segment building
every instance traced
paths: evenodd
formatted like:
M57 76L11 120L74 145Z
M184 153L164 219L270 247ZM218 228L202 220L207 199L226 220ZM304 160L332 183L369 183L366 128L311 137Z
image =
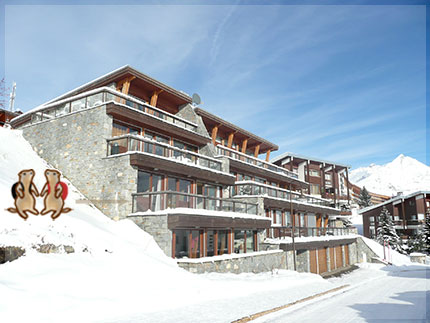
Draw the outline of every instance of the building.
M191 97L130 67L125 66L60 96L12 120L12 127L20 129L37 153L55 167L104 213L114 219L129 218L152 236L167 255L177 258L197 258L236 253L251 253L259 250L265 238L290 237L294 229L297 236L320 235L331 233L328 218L342 213L335 202L304 192L311 184L295 172L268 162L271 151L279 149L276 145L193 105ZM346 241L338 240L338 244L346 245ZM339 172L341 167L333 165Z
M384 202L390 199L392 197L385 195L375 193L368 191L369 194L371 198L371 201L372 205L376 205ZM359 198L360 198L361 188L358 186L350 182L349 184L351 195L351 199L354 203L358 204Z
M299 179L306 181L308 185L305 189L307 193L317 197L329 200L331 206L345 209L349 209L351 198L348 175L348 170L350 166L302 155L287 152L270 160L273 164L277 165L297 174Z
M408 195L398 195L382 203L365 208L358 212L363 216L363 236L370 238L375 238L379 221L379 217L384 206L386 207L392 217L393 222L398 233L404 240L418 233L419 228L423 225L426 211L430 209L430 191L419 191Z
M21 114L23 113L19 112L13 112L8 110L2 109L0 109L0 126L3 127L7 124L9 124L12 119Z

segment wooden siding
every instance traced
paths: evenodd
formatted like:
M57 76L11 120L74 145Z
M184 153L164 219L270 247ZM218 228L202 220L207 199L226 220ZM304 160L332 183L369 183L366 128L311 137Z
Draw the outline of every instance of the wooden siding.
M319 275L328 271L327 266L327 255L326 248L321 248L323 249L318 249L318 265Z
M310 272L313 273L318 274L317 257L317 255L316 250L309 250L309 256L310 268Z

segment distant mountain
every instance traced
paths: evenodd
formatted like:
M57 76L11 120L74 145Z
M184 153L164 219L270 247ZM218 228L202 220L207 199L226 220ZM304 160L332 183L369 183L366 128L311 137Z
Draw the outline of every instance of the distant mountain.
M360 187L365 186L368 191L390 196L395 195L399 192L406 194L421 190L430 190L430 167L420 162L413 158L401 154L391 162L384 165L378 165L372 164L368 167L362 167L351 171L349 178L352 183Z

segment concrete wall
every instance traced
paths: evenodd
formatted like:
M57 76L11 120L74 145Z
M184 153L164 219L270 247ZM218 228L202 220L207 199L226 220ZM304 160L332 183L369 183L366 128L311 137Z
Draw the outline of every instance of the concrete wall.
M130 167L129 155L123 156L106 158L107 152L107 139L112 137L112 117L106 114L105 105L64 116L48 121L22 128L24 138L28 141L36 152L51 165L61 171L64 177L70 180L84 196L89 199L104 213L112 218L117 219L125 218L132 210L131 193L136 192L137 184L137 170ZM44 174L37 174L38 177Z
M287 254L282 251L274 251L276 252L262 253L260 252L249 254L249 256L245 254L236 255L232 254L230 259L222 259L216 260L217 257L206 258L199 261L182 259L178 260L178 265L183 268L193 273L218 272L221 273L235 273L237 274L247 272L258 273L271 271L275 269L287 269Z

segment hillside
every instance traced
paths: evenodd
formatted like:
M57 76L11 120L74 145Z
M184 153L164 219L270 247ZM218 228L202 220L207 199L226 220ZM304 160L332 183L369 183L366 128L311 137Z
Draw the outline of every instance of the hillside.
M373 164L367 167L362 167L351 171L349 177L351 182L361 187L365 186L370 191L376 193L390 196L395 195L399 192L406 194L421 190L430 190L430 167L420 162L415 159L401 154L391 162L384 165L377 165Z

